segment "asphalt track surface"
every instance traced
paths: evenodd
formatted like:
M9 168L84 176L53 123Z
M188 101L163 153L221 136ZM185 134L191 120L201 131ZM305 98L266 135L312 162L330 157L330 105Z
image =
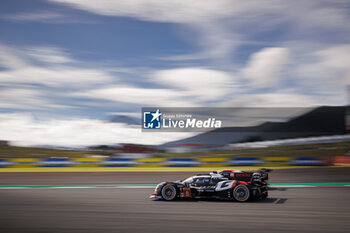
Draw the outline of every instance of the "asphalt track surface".
M80 172L46 172L33 173L21 172L10 172L8 173L0 173L0 185L65 185L88 184L156 184L162 181L172 181L186 178L199 172ZM285 183L328 182L350 182L350 167L317 167L313 168L283 169L273 170L269 176L269 181L272 183Z
M197 201L179 201L169 202L149 200L148 196L153 190L148 188L118 189L42 189L0 190L0 232L33 232L37 233L50 232L166 232L303 232L349 232L350 226L350 187L332 187L314 188L281 188L271 190L269 198L265 201L244 203L203 200ZM5 173L0 175L1 184L79 184L125 183L156 183L163 180L181 178L190 174L178 173L173 174L149 173L139 173L133 174L118 173L72 174L61 173L57 174L38 174L28 173L24 176L18 173L12 174ZM272 171L271 176L271 182L350 182L350 168L314 168L309 169Z

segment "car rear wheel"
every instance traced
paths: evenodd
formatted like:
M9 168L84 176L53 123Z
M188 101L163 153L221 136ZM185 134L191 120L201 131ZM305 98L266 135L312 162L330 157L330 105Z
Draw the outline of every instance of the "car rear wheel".
M176 195L177 194L176 189L173 185L169 184L165 185L162 189L161 194L164 200L170 201L174 199L175 199Z
M250 195L250 193L249 189L246 185L240 184L236 186L233 191L233 196L236 201L243 202L248 200Z

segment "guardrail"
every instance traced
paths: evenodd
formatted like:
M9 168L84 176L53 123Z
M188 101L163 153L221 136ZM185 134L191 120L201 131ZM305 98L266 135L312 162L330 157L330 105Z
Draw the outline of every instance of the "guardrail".
M200 158L196 159L192 158L143 158L139 159L119 158L110 158L106 159L94 158L75 158L77 159L59 158L38 159L30 158L8 159L0 159L0 168L9 167L94 167L98 166L107 167L220 167L233 166L231 167L240 166L263 166L267 167L280 166L317 166L330 165L330 162L324 159L312 157L300 157L296 158L284 157L266 157L262 158L250 157L225 158L221 157L214 157L210 158Z

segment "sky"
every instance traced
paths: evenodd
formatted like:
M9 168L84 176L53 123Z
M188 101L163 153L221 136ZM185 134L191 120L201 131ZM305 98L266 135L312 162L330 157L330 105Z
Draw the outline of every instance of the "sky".
M324 105L347 105L346 87L350 82L350 2L342 0L298 0L294 1L276 0L218 0L214 1L192 0L120 0L116 1L98 0L1 0L0 7L0 117L0 139L10 140L22 145L52 144L66 146L79 146L98 143L129 142L155 144L181 138L184 134L146 135L123 124L111 127L104 121L112 114L140 116L141 106L180 107L304 107ZM81 122L95 129L89 133ZM66 129L59 134L56 125ZM96 139L94 132L100 132L100 139Z

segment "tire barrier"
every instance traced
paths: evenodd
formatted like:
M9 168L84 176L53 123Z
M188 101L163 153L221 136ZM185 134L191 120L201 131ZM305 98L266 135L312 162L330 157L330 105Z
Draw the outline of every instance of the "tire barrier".
M288 158L290 157L267 157L263 158L249 157L227 158L223 157L210 157L208 158L143 158L139 159L123 158L76 158L72 159L64 158L53 158L43 159L27 158L5 159L0 159L0 168L9 167L94 167L98 166L105 167L226 167L230 166L234 167L257 166L271 167L284 166L314 166L331 165L328 161L322 158L308 157ZM344 157L335 157L334 164L343 165L350 165L350 161L349 157L342 156Z

